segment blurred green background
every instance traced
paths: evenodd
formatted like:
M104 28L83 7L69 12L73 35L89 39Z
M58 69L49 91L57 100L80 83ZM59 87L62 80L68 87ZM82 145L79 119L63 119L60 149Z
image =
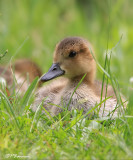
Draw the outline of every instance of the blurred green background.
M58 42L65 37L70 36L81 36L89 40L93 44L95 51L97 59L102 66L104 65L104 59L106 48L110 49L116 45L122 36L121 40L117 47L113 50L111 64L111 69L113 73L116 77L120 83L120 86L126 94L128 90L129 79L133 76L133 8L133 0L104 0L100 1L96 0L22 0L24 1L16 0L0 0L0 53L2 53L8 48L8 54L4 57L0 63L7 64L12 56L15 55L14 59L22 58L26 57L33 60L42 68L43 72L46 72L50 66L52 62L52 57L55 45ZM97 77L102 80L102 73L97 72Z

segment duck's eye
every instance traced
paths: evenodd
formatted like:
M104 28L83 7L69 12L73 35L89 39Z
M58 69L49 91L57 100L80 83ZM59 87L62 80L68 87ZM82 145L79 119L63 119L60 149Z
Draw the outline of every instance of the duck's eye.
M76 56L77 53L75 51L71 51L69 55L69 57L73 57Z

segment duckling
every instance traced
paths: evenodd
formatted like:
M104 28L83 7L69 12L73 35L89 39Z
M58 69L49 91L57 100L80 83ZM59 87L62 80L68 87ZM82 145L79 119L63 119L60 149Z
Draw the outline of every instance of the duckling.
M42 73L39 67L32 61L28 59L20 59L16 61L13 66L7 68L3 66L0 66L0 77L4 78L7 84L7 88L6 88L8 95L10 95L9 92L10 88L12 87L14 80L13 76L14 77L15 76L16 81L15 86L17 92L18 90L20 94L23 94L27 89L29 85L37 76L40 77ZM40 81L39 85L39 87L41 83ZM29 81L27 80L28 78L29 80ZM13 75L14 72L14 76ZM9 87L9 90L8 89Z
M63 76L63 78L55 80L49 85L47 85L38 90L37 95L33 107L34 111L36 107L44 98L44 105L43 103L44 108L48 110L53 117L64 110L56 106L66 107L70 110L75 109L83 109L83 113L86 113L98 104L100 103L101 92L102 84L95 80L96 70L96 63L91 52L93 50L91 44L86 40L80 37L68 37L63 40L57 44L54 53L53 59L53 63L49 70L46 74L42 76L40 80L44 82L51 80L57 77ZM99 117L106 116L110 114L112 116L117 116L118 109L116 109L117 103L117 99L116 101L115 95L111 86L108 87L107 97L112 95L112 98L106 100L104 109L104 102L99 107ZM78 85L84 75L86 75L79 86ZM104 85L103 98L105 94L106 88ZM74 91L77 85L78 87L74 93ZM111 113L114 109L115 113Z
M14 65L15 72L18 74L23 74L23 75L26 79L27 74L26 76L27 72L29 75L29 82L31 83L37 76L40 77L41 77L42 73L41 69L40 69L36 63L28 59L20 59L16 61ZM41 83L40 81L39 85L40 87Z

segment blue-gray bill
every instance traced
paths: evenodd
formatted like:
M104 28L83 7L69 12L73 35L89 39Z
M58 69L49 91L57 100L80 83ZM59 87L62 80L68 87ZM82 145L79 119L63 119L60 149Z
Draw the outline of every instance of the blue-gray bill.
M48 72L42 76L40 80L43 82L45 82L60 76L63 75L64 75L65 71L63 71L60 67L58 63L53 63Z

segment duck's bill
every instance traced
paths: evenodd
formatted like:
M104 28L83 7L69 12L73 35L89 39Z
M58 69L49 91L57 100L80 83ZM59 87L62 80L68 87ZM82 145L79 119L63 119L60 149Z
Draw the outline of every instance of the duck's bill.
M53 63L49 70L46 74L42 76L40 80L43 82L45 82L60 76L63 75L64 75L65 71L61 70L61 69L58 63L54 63L54 65Z

